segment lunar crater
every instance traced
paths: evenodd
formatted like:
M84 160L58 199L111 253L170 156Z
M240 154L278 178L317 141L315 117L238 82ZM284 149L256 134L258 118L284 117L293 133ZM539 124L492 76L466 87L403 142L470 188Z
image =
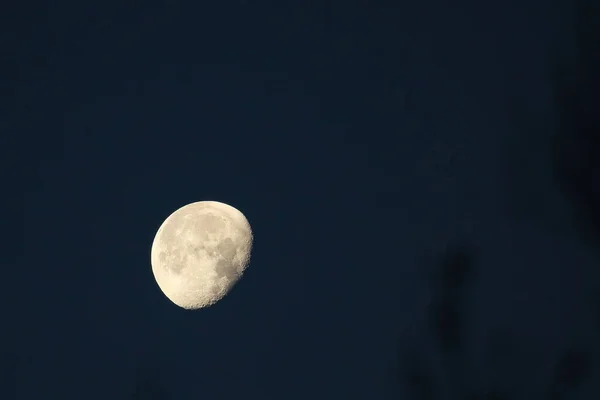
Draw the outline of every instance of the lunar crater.
M249 263L253 237L251 228L245 216L238 210L225 204L216 202L196 202L183 207L171 214L163 223L159 229L152 245L151 256L152 269L158 285L165 295L174 303L186 309L195 309L211 305L227 294L243 274Z

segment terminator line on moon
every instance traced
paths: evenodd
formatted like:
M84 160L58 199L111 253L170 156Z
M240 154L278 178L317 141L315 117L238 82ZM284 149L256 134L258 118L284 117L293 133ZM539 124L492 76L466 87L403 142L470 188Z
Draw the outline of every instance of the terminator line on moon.
M171 214L158 229L151 248L151 265L156 282L164 294L175 304L185 309L193 310L209 306L223 298L241 277L249 263L253 240L252 230L245 216L237 209L226 204L214 201L200 201L183 206Z

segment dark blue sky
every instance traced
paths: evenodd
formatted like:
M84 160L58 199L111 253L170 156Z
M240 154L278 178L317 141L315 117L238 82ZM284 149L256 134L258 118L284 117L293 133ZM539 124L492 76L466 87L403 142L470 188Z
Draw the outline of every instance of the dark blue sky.
M474 361L479 362L477 348L490 327L507 326L539 344L546 357L568 340L586 341L586 315L582 307L593 261L589 250L571 238L568 213L545 180L542 156L516 175L533 174L526 195L514 190L509 171L520 151L538 157L552 111L545 56L555 42L564 47L569 27L561 23L562 11L539 0L526 1L518 8L499 2L462 1L451 6L439 0L415 2L318 2L167 2L118 7L71 1L10 11L5 47L11 68L9 128L27 148L24 166L25 268L13 272L21 284L7 287L17 328L12 337L17 364L16 399L125 399L133 383L136 362L153 364L170 399L260 398L265 399L404 399L403 389L393 376L399 337L417 337L431 293L422 279L432 255L450 243L465 242L479 250L482 268L472 309L477 322L473 328ZM153 280L149 260L150 244L159 225L174 209L197 200L218 200L232 205L245 213L255 232L255 245L251 265L242 281L221 303L199 312L183 312L164 297ZM506 105L515 100L528 105L540 128L526 134L516 126ZM530 219L514 210L534 196L545 196L547 206Z

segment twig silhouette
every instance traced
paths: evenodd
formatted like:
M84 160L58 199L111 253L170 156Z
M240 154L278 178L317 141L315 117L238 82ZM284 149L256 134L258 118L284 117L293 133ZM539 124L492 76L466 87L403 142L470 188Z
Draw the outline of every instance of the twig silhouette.
M551 154L553 180L562 193L569 199L577 211L583 238L594 240L595 245L600 243L600 52L597 47L600 42L600 2L589 0L578 0L570 3L574 12L575 43L577 55L574 67L567 68L566 64L556 53L550 62L553 69L551 77L557 111L556 134L553 138ZM423 357L408 352L403 353L405 365L401 368L401 378L411 390L411 395L415 400L446 399L490 399L506 400L532 397L525 392L528 381L532 381L535 371L529 370L524 382L509 387L496 382L483 384L467 361L466 313L467 289L474 274L475 260L470 251L461 246L457 251L447 252L440 261L433 284L434 292L428 316L429 329L442 364L441 379L436 376L433 366L422 361ZM592 361L590 355L581 347L573 346L562 353L556 360L551 377L542 391L542 400L568 400L590 376ZM516 348L513 354L520 355L525 347L522 343L511 341L509 348L504 347L507 343L505 334L490 338L489 347L496 354L509 352L511 347ZM530 129L532 121L528 109L516 107L515 118ZM600 295L591 299L596 305L596 328L600 333ZM432 392L431 388L440 388L442 380L449 382L445 387L450 396L443 396L440 390ZM509 361L510 370L519 369L522 360Z
M600 42L600 30L597 21L600 16L600 8L596 1L580 0L573 4L575 15L574 21L575 29L575 45L578 50L574 69L570 73L559 60L552 60L553 72L552 78L558 113L558 132L554 153L554 161L556 181L565 194L572 200L579 212L584 228L588 230L597 238L600 234L600 54L597 47Z
M511 166L508 170L513 211L517 211L518 217L533 218L547 227L557 218L568 218L568 225L574 225L580 238L597 247L600 243L600 52L597 47L600 42L600 27L597 22L600 18L600 3L592 0L577 0L563 5L571 8L573 32L569 54L555 46L548 56L549 82L555 117L540 114L529 103L515 96L507 105L511 117L518 128L511 141ZM564 210L548 209L559 201ZM554 194L557 199L540 198ZM540 172L541 166L551 164Z
M454 399L459 400L508 400L524 398L531 398L528 392L532 390L531 384L537 373L534 367L529 366L525 349L531 347L513 338L506 332L496 331L488 339L488 365L493 371L494 365L506 368L503 373L513 375L520 371L527 372L515 382L510 382L510 375L500 376L498 381L483 383L481 377L469 362L466 355L468 351L466 329L467 320L465 306L468 299L467 291L475 275L475 257L472 252L461 246L445 252L434 275L434 294L428 317L428 326L441 362L441 370L439 374L432 364L425 361L424 353L419 353L413 344L400 352L400 378L408 388L411 398L418 400ZM553 375L543 391L544 395L543 399L552 400L563 400L578 389L589 376L591 365L591 359L582 348L575 347L562 353L556 362Z

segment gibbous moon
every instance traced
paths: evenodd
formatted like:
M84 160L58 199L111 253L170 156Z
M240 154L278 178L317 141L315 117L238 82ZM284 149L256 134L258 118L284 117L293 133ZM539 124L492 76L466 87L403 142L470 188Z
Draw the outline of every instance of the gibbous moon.
M158 285L167 298L182 308L192 310L210 306L225 296L240 278L249 263L253 240L252 230L245 216L238 209L223 203L212 201L200 201L183 206L171 214L162 224L157 232L152 245L151 254L152 271Z

